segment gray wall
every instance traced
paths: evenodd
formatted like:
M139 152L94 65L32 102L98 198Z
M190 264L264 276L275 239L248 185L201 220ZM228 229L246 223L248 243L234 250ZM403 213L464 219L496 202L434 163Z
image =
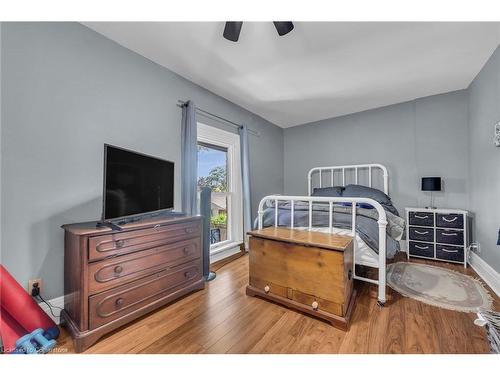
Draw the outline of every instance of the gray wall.
M470 163L470 206L475 214L475 239L481 243L481 257L498 272L500 272L500 246L496 245L497 236L500 225L500 148L494 147L493 139L494 124L500 120L500 46L495 52L469 87L469 141Z
M100 218L101 211L103 143L109 143L175 161L176 165L175 205L180 209L180 130L181 110L175 105L178 99L192 99L200 107L240 123L244 122L262 134L260 138L250 137L253 209L262 195L283 192L283 142L282 129L192 83L77 23L3 23L2 28L2 50L1 54L2 100L1 176L2 188L2 262L23 285L29 278L42 277L45 283L45 297L50 298L63 295L63 232L60 228L61 224Z
M429 205L429 196L420 191L420 177L425 176L442 176L444 181L444 192L435 194L435 204L441 207L468 208L468 169L467 140L468 134L467 91L456 91L341 117L330 119L286 129L284 133L285 145L285 193L301 194L307 192L306 174L309 169L316 166L370 163L377 162L386 165L389 170L389 191L395 205L403 215L404 207Z

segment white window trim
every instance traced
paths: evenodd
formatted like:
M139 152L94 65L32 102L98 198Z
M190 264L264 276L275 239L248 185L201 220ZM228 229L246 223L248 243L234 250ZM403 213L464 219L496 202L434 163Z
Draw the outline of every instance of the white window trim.
M221 252L220 246L226 249L238 246L243 242L243 217L242 194L241 168L240 151L240 139L239 135L211 126L198 122L197 127L198 134L197 137L198 142L206 143L225 148L229 151L227 153L228 173L228 187L230 192L234 192L228 194L228 231L231 237L230 241L225 241L218 246L217 244L211 245L210 254Z

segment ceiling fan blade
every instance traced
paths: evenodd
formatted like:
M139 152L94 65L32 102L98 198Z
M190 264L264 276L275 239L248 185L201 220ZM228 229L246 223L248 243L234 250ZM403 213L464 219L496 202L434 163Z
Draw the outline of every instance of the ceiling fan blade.
M277 21L273 21L275 27L279 35L281 36L285 35L294 29L294 27L293 22L287 21L281 22Z
M238 41L243 22L241 21L231 21L225 23L225 26L223 34L224 38L230 41L236 42Z

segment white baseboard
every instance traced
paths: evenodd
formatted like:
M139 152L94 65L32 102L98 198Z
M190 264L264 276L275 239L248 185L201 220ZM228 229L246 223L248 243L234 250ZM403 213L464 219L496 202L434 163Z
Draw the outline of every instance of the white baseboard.
M239 244L237 245L223 250L223 251L215 253L210 255L210 263L212 264L216 262L224 259L233 255L241 252L240 246Z
M64 296L60 296L46 301L53 306L52 310L53 312L57 317L53 316L49 308L45 303L41 302L40 301L39 305L42 309L56 324L60 324L60 318L59 318L61 311L64 307Z
M475 253L471 251L469 255L468 263L484 281L495 293L498 296L500 296L500 274L496 271L481 258Z

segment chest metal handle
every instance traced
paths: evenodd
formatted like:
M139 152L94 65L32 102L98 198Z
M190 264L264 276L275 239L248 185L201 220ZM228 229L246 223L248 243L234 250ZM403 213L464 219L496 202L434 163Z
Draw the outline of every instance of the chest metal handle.
M116 247L120 248L124 246L125 242L124 240L117 240L115 244L116 244Z
M457 233L450 233L442 232L442 235L447 236L457 236Z
M441 250L448 253L458 253L458 250L450 250L442 248Z
M456 215L453 219L448 219L445 217L443 217L443 220L449 223L456 221L458 218Z
M120 274L123 270L123 267L118 265L118 267L117 265L114 269L114 271L116 274Z
M115 305L119 307L123 305L124 301L124 299L123 298L119 298L115 301Z

